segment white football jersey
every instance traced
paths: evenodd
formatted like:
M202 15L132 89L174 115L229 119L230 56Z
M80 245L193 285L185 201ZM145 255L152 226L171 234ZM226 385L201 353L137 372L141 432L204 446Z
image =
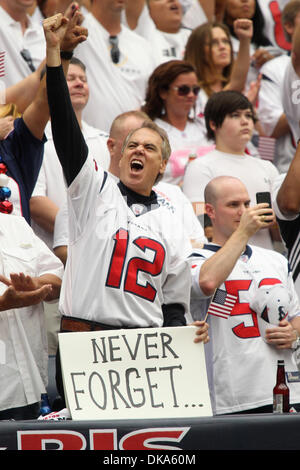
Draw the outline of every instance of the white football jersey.
M299 126L300 118L300 109L299 105L300 101L300 78L297 74L293 66L291 58L286 68L281 90L282 98L282 102L283 108L287 118L293 137L295 145L300 137L300 130Z
M278 48L285 52L290 50L290 45L287 41L284 34L284 30L281 19L281 15L282 11L285 6L290 0L258 0L258 3L262 12L265 22L264 31L263 31L273 45Z
M210 330L213 378L217 414L236 412L267 405L272 403L272 392L276 379L277 359L284 359L286 371L293 372L298 370L293 358L291 349L278 350L266 343L261 334L258 318L264 312L254 311L259 290L266 286L283 285L288 294L287 300L283 306L288 309L288 320L300 314L299 303L285 257L274 251L248 245L245 251L240 257L228 278L220 287L229 294L237 296L237 300L228 318L213 315L209 315ZM221 247L213 244L206 244L203 249L195 250L193 255L190 259L192 276L191 314L194 320L202 319L208 308L210 299L201 292L199 284L199 272L203 263ZM300 399L300 388L298 383L289 383L291 403L298 403Z
M159 327L163 325L162 304L178 303L184 306L185 312L189 313L190 287L190 271L186 258L191 249L189 239L182 234L178 227L177 218L166 206L157 206L144 213L145 207L141 204L135 204L129 207L118 186L101 168L97 168L92 159L88 157L80 172L68 189L69 207L69 238L68 259L64 278L60 303L60 309L63 314L95 321L114 326L131 327Z

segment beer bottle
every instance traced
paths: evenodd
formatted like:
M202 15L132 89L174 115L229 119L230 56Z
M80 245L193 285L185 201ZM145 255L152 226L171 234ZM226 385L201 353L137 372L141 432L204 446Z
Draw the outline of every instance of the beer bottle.
M284 413L289 412L290 408L289 399L289 388L286 383L285 371L285 367L284 360L277 360L277 378L275 387L273 389L273 413Z

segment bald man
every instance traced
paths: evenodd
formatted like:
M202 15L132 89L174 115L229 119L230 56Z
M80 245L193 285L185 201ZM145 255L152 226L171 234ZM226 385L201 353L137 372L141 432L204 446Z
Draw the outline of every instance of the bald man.
M274 221L274 214L267 204L263 203L250 207L250 197L244 184L237 178L225 176L213 178L205 189L205 209L211 220L213 232L212 241L200 249L195 249L191 258L192 284L192 305L191 310L194 320L203 319L209 307L208 321L210 325L211 348L207 352L211 375L209 379L214 388L215 414L246 412L272 412L272 390L275 384L277 359L285 359L286 370L291 372L298 370L293 357L293 351L297 346L300 327L300 306L286 258L277 252L248 244L250 237ZM296 410L300 401L300 389L298 384L289 383L290 393L290 400Z

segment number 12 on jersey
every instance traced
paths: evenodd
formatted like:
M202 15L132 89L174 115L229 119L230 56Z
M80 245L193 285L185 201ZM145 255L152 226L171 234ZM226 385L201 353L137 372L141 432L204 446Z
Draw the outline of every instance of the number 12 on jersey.
M153 253L153 260L149 261L141 257L133 257L126 261L129 243L129 232L121 227L116 233L114 237L114 248L112 254L108 273L106 281L106 286L108 287L120 289L123 277L124 279L124 291L131 293L152 302L155 300L157 291L153 285L148 281L143 285L138 283L138 277L139 271L149 275L149 279L154 276L159 276L162 271L165 258L165 249L158 241L145 237L137 237L132 242L143 254L150 249Z

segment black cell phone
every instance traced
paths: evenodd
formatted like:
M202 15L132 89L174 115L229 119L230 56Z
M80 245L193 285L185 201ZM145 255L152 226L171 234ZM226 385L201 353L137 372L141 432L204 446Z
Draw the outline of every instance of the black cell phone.
M270 192L259 192L257 193L256 194L256 200L257 204L262 203L268 203L271 209L272 206L271 201L271 196ZM269 212L267 212L264 214L262 215L267 215L272 214Z
M271 196L270 192L259 192L257 193L256 194L256 200L257 204L262 203L268 203L270 207L272 206L271 203Z

